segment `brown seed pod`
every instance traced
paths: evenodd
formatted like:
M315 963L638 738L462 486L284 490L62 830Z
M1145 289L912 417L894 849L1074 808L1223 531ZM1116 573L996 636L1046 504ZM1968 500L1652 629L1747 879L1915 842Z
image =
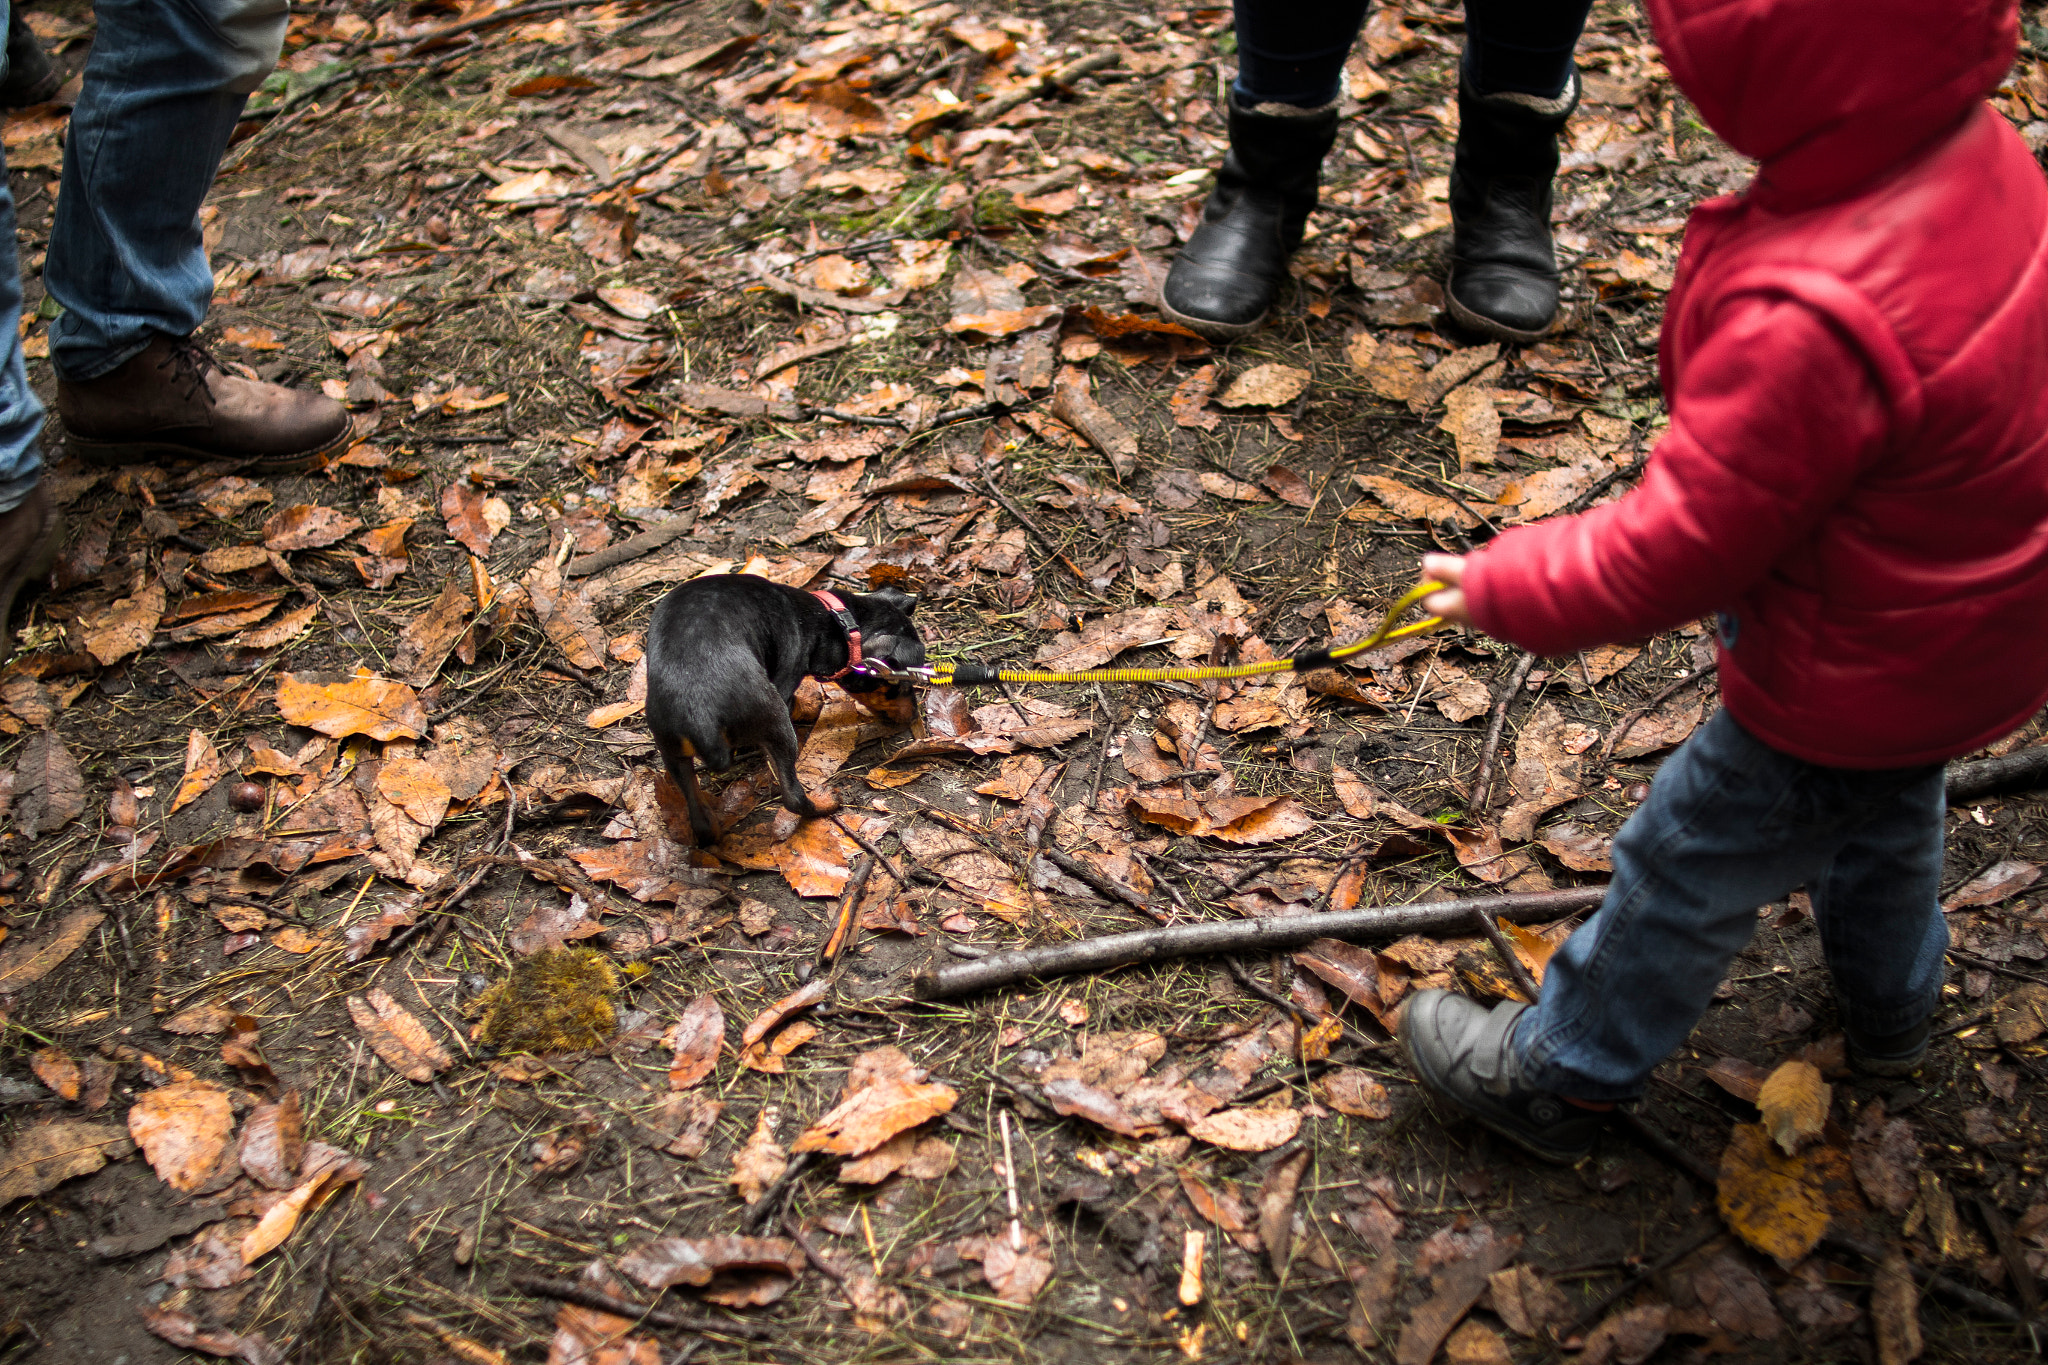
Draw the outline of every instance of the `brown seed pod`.
M254 812L262 809L266 799L266 789L259 783L244 781L234 785L229 794L229 803L233 809L243 812Z

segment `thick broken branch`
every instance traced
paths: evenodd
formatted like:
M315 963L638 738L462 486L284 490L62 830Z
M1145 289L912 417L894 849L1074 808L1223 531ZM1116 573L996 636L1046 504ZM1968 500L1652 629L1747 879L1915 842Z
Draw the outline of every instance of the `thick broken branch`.
M1947 800L1954 805L1997 793L2022 791L2048 786L2048 746L2035 746L1999 757L1954 765L1947 774Z
M914 979L915 994L924 999L943 999L1008 985L1030 978L1099 971L1140 963L1198 956L1260 952L1294 948L1324 937L1352 940L1391 940L1411 934L1468 933L1476 910L1519 923L1557 918L1598 906L1606 888L1593 886L1546 892L1490 896L1397 907L1379 907L1327 913L1179 925L992 954L974 961L926 968Z

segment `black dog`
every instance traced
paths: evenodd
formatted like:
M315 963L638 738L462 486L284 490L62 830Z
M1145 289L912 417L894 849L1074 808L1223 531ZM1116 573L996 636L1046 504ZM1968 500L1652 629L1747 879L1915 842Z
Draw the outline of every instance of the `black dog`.
M799 784L795 770L799 744L788 706L804 676L834 680L849 691L900 695L904 687L848 671L864 659L899 670L924 664L925 650L911 617L917 599L890 587L871 594L816 594L751 575L719 575L694 579L673 589L656 607L648 632L646 717L668 771L685 795L697 845L706 848L718 838L696 782L692 756L719 772L732 766L734 748L753 743L764 751L780 785L784 806L806 817L822 813Z

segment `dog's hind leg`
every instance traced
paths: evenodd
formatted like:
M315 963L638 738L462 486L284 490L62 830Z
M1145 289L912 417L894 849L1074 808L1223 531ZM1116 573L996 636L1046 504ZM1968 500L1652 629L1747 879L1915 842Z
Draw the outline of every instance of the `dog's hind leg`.
M718 842L719 836L697 781L692 748L677 735L655 732L654 738L668 773L683 793L688 809L690 824L697 848L709 848Z
M807 818L827 814L838 808L838 803L827 790L809 794L802 786L795 767L799 748L794 724L786 712L778 709L777 714L764 725L759 742L778 781L786 808Z

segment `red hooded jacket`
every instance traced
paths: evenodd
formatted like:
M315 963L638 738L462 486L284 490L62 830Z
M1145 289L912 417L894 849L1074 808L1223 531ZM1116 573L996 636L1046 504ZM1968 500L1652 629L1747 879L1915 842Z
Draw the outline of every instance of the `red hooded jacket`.
M1585 514L1505 533L1469 561L1464 587L1477 625L1546 657L1658 632L1717 610L1733 618L1720 653L1724 705L1767 745L1820 765L1873 769L1936 762L1977 748L2026 721L2048 698L2048 184L2014 130L1983 101L2011 68L2018 6L2007 0L1648 0L1657 38L1676 82L1725 141L1762 164L1744 194L1707 201L1692 214L1662 330L1659 368L1671 422L1635 492Z

